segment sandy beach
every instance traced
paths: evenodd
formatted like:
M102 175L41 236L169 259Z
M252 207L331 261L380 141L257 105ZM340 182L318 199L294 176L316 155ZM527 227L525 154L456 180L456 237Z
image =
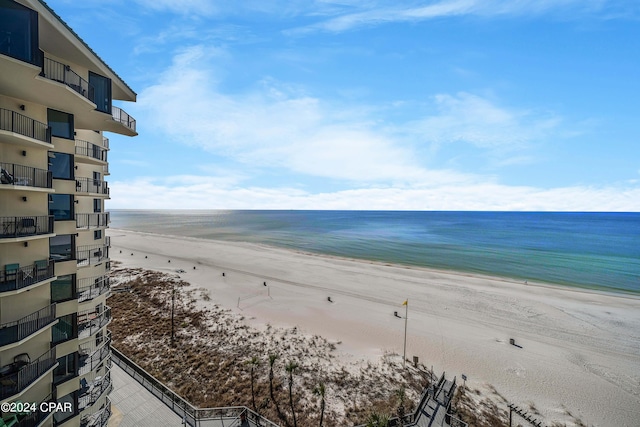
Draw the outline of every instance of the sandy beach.
M588 425L605 426L640 426L640 297L619 296L499 278L322 256L256 245L159 235L111 229L111 259L122 262L123 267L134 267L174 273L181 268L181 278L195 287L208 289L212 301L199 301L202 306L214 303L240 313L255 326L297 327L307 333L321 335L330 341L339 342L338 349L342 359L376 359L388 351L403 354L404 320L393 315L404 315L403 301L408 300L407 358L418 356L424 364L451 377L466 374L468 386L483 388L490 384L509 401L527 408L533 405L549 422L570 420L567 411ZM518 346L509 344L512 338Z

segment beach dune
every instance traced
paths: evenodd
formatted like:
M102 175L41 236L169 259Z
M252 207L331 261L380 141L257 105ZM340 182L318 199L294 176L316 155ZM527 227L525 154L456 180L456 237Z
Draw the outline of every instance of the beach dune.
M196 287L207 289L213 301L199 301L204 306L214 303L241 313L254 325L295 326L311 334L319 334L338 344L339 356L346 359L377 359L386 351L403 354L405 301L408 300L407 359L418 358L437 372L446 371L449 377L466 375L468 386L486 389L488 383L509 402L539 411L547 422L569 420L568 412L591 426L640 426L640 299L632 296L612 295L570 288L493 277L394 265L305 253L253 244L215 241L112 229L107 232L112 238L111 259L122 262L124 267L137 267L167 272L182 270L181 277Z

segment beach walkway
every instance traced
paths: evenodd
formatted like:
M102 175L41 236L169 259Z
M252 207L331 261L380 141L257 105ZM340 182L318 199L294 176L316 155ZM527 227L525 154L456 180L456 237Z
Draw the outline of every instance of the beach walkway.
M107 427L147 427L170 426L183 426L182 419L159 399L114 363L110 371L114 390L109 394L112 405L112 415Z

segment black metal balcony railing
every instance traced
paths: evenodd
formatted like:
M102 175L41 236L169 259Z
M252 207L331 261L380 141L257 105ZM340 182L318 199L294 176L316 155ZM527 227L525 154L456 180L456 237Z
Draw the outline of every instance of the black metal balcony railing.
M48 79L65 84L66 85L84 97L94 103L95 103L95 91L93 86L87 81L81 77L71 69L69 65L66 65L52 59L45 57L42 69L42 76Z
M97 277L87 278L78 280L78 302L82 302L90 300L95 298L109 291L110 287L110 282L108 276L99 276Z
M81 155L89 157L105 162L107 161L107 150L102 147L84 140L75 140L75 154Z
M135 132L136 130L136 123L135 119L119 107L113 106L112 109L112 115L115 121L117 121L121 123L127 127Z
M109 193L109 189L106 182L101 180L94 179L81 177L82 178L76 178L76 192L87 193L92 193L108 195Z
M0 108L0 130L8 131L41 141L42 142L51 143L51 131L47 124L42 123L32 119L24 115L11 110Z
M86 414L81 418L80 423L80 427L107 427L109 419L111 415L111 403L108 397L106 399L105 405L97 411L90 414Z
M17 342L39 331L56 321L56 305L52 304L18 320L0 325L0 346L2 346Z
M81 213L75 215L76 221L76 229L88 229L99 228L108 226L110 219L110 213Z
M92 382L86 382L86 386L81 383L82 388L78 398L78 409L81 411L92 405L106 392L110 392L112 385L109 371L102 377L96 377Z
M103 136L103 144L102 144L104 148L108 150L109 148L109 140L108 138Z
M42 260L28 266L20 267L16 264L12 265L16 268L7 268L10 266L5 264L5 268L0 273L0 293L10 291L21 289L52 278L54 277L54 263L47 260Z
M0 184L7 184L21 186L47 188L52 188L52 172L27 166L5 163L0 162Z
M76 250L76 258L78 267L84 267L90 265L94 265L109 259L109 247L108 243L103 245L91 245L79 246Z
M52 234L54 229L54 217L50 215L45 216L30 216L8 217L0 217L0 239L7 238L12 238L33 236L45 234Z
M16 427L37 427L41 425L42 421L49 417L51 414L51 412L47 410L43 411L40 410L42 404L46 404L51 402L55 402L51 394L37 404L37 410L29 413L25 415L21 415L18 419L18 424L17 422Z
M111 353L111 336L108 332L107 337L100 345L88 345L80 346L79 351L79 375L84 375L91 371L95 370Z
M109 323L111 319L111 308L107 306L101 313L95 310L91 310L78 313L78 338L82 339L91 336Z
M41 377L48 371L56 365L56 352L54 347L32 362L16 367L16 362L1 368L0 371L9 373L0 376L0 399L6 399L22 391Z

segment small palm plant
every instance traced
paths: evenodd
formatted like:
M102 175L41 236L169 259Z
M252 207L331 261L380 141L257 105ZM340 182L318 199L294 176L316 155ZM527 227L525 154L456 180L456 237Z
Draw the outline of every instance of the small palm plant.
M291 361L286 366L286 370L289 375L289 379L288 384L290 405L293 419L294 427L297 427L297 422L294 408L292 392L293 382L293 374L295 370L299 367L298 363Z
M275 354L269 354L269 363L270 367L269 376L269 386L270 396L276 408L276 411L280 419L285 421L288 425L288 422L282 413L279 406L274 394L274 387L273 383L274 375L273 371L274 365L279 356L277 353Z
M390 417L387 415L374 412L370 414L367 420L366 427L388 427L389 425L389 421Z
M314 387L313 392L314 394L320 397L320 405L321 411L320 416L319 427L322 427L323 423L323 419L325 408L325 391L326 393L325 384L321 381Z
M256 413L258 412L256 405L255 399L254 378L254 373L255 369L259 366L260 362L258 358L254 356L249 360L244 363L250 365L251 390L252 398L252 402L253 408Z
M400 427L404 426L403 425L403 420L405 413L405 407L404 405L406 397L406 390L404 385L401 385L399 389L396 390L395 394L398 400L397 414L399 418L399 423Z

